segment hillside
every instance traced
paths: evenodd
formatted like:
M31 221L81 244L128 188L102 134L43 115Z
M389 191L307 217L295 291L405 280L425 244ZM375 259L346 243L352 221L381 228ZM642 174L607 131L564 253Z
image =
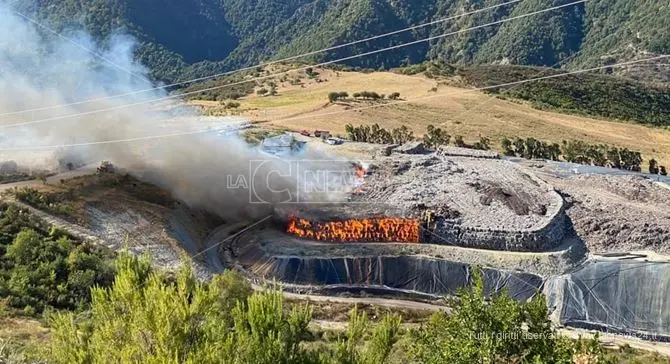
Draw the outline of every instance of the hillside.
M26 4L16 5L26 12L36 12L40 18L60 30L72 29L81 24L100 41L120 30L130 33L138 39L137 57L152 69L154 78L173 80L205 75L254 64L264 60L294 55L352 41L501 3L493 0L470 2L463 0L347 0L341 1L319 0L185 0L177 2L162 0L148 2L136 0L37 0L34 7ZM591 0L586 3L466 33L349 61L350 65L370 68L391 67L433 59L455 64L509 62L514 64L551 66L563 61L574 68L636 57L647 52L670 53L670 34L661 30L670 28L670 8L666 3L652 0ZM450 32L571 2L567 0L523 0L517 3L456 20L318 55L313 60L337 58Z
M428 76L453 84L455 78L457 86L461 84L468 87L485 88L486 92L497 95L531 102L537 108L555 110L562 112L600 117L608 119L629 121L658 126L668 126L670 115L670 88L662 86L655 86L621 77L590 73L573 74L565 76L562 71L546 68L519 66L486 65L471 67L454 67L437 63L430 63L398 70L402 72L425 69ZM520 81L553 76L528 83L513 84ZM507 84L512 86L498 88L494 86Z
M242 115L254 121L268 121L271 126L299 131L321 129L345 136L345 124L376 124L389 129L406 126L413 130L415 135L422 135L430 124L441 127L451 136L461 135L469 142L475 142L480 136L489 137L495 145L503 138L530 137L545 141L560 143L564 140L581 140L588 143L613 145L641 151L645 159L656 158L661 164L670 165L670 131L664 128L639 125L628 122L613 122L602 115L595 117L589 115L587 106L594 105L604 112L620 112L629 115L631 121L645 122L634 117L665 118L669 115L667 93L660 90L637 89L638 95L632 99L648 105L645 109L623 104L612 110L607 110L607 103L617 104L617 98L625 98L635 83L616 85L608 83L618 78L602 76L582 76L553 91L551 80L488 95L481 92L470 92L465 87L485 85L489 76L492 83L506 82L511 77L516 77L513 67L478 67L473 69L465 68L452 77L420 74L410 75L388 72L363 73L316 69L317 76L311 79L303 73L291 73L282 81L277 81L277 96L263 96L253 93L236 101L240 104L236 109L225 106L232 101L214 101L220 96L225 97L228 89L221 89L222 95L207 94L211 99L190 101L203 107L210 115ZM412 101L392 106L383 106L392 102L354 99L329 103L328 93L345 91L350 95L365 90L388 95L399 91L401 101ZM527 77L535 77L540 70L523 68L515 71ZM593 98L576 96L587 94L591 87L596 91ZM550 104L562 100L571 102L564 104ZM267 84L255 88L268 88ZM554 111L570 112L565 114Z

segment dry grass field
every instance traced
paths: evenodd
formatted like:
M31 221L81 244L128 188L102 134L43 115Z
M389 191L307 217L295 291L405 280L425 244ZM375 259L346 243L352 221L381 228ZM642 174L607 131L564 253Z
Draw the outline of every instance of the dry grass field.
M408 76L385 72L364 73L346 72L318 69L319 74L315 80L303 76L300 85L277 81L278 96L264 96L252 95L242 100L238 113L254 121L268 121L268 125L296 130L326 129L335 134L344 134L344 127L348 122L355 125L377 123L386 128L393 128L405 125L413 129L416 135L421 135L428 124L441 125L452 136L461 135L468 141L475 141L481 136L488 137L496 144L501 138L530 137L552 142L573 139L619 146L641 151L645 159L655 158L665 165L670 165L670 130L627 123L542 111L525 104L501 99L462 88L440 85L436 81L419 75ZM399 91L402 100L396 104L392 101L375 102L369 101L349 101L332 104L328 102L328 92L345 91L351 94L365 90L387 95ZM220 106L218 102L197 101L193 102L214 109ZM301 76L295 74L287 77L296 79Z

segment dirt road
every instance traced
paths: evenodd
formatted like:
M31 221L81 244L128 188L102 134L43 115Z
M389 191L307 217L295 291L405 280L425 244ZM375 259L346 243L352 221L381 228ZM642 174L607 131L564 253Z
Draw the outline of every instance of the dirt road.
M69 179L73 178L92 174L96 173L97 168L98 164L90 164L79 168L75 170L59 173L54 175L47 178L47 184L59 184L61 179ZM17 188L42 185L43 183L38 180L31 180L29 181L24 181L4 184L0 184L0 192L1 192L17 187Z
M391 299L368 297L348 297L326 296L322 296L292 293L288 292L284 292L284 296L289 299L302 300L314 302L326 302L352 304L350 305L359 304L374 305L383 307L409 309L415 310L438 311L447 310L447 307L433 304L395 299ZM262 287L257 287L255 288L262 289Z

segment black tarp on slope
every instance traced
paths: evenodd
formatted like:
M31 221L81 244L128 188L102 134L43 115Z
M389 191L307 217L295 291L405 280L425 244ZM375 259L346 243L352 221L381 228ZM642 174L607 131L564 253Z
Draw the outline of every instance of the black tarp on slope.
M565 325L648 336L649 339L664 340L663 336L670 336L670 264L665 262L645 262L629 260L596 260L587 262L572 274L554 279L548 282L549 306L560 307L560 321Z
M466 286L471 281L471 268L466 264L431 258L410 256L399 257L323 258L271 257L269 275L282 282L306 285L352 285L379 286L402 290L414 291L434 295L446 295L455 293L458 288ZM542 287L543 279L536 275L526 273L505 271L490 269L483 269L486 290L489 294L493 291L499 292L505 287L513 298L525 300L533 296Z

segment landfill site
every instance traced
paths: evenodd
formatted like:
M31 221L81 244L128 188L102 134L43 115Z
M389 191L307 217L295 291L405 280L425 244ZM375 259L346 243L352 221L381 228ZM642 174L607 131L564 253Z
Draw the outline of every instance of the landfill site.
M227 194L220 202L212 197L205 199L222 209L209 211L183 191L196 191L181 178L181 189L170 190L140 180L153 177L134 171L129 178L120 168L105 176L89 165L49 177L41 188L82 190L75 217L58 216L23 205L51 223L69 228L71 232L115 250L128 249L136 254L149 253L155 265L170 270L182 265L185 254L191 257L196 272L203 280L226 269L237 269L257 287L279 284L286 293L308 297L345 297L354 301L374 297L398 302L439 305L443 298L470 284L474 269L482 270L487 293L506 291L516 299L527 300L540 292L546 295L552 319L559 326L624 334L655 341L670 340L670 218L668 181L638 173L620 173L610 169L500 157L496 152L444 147L429 151L421 142L389 146L350 142L332 146L317 139L287 133L265 150L262 143L251 157L250 170L222 177L214 167L210 173L217 177L204 196ZM281 151L282 144L300 148ZM22 182L17 185L37 185L32 182Z
M378 295L425 301L452 294L470 282L473 269L482 269L487 290L490 294L505 289L515 298L525 300L540 292L546 294L554 322L558 325L632 335L646 339L664 341L670 338L670 309L667 292L670 277L667 258L670 227L670 191L667 184L638 175L608 175L607 170L578 173L556 163L504 160L495 153L455 148L428 150L419 142L408 145L371 149L366 146L367 160L353 163L350 171L353 182L346 200L327 203L289 203L275 205L269 222L237 234L218 248L223 266L237 268L259 285L281 282L285 290L303 294Z

